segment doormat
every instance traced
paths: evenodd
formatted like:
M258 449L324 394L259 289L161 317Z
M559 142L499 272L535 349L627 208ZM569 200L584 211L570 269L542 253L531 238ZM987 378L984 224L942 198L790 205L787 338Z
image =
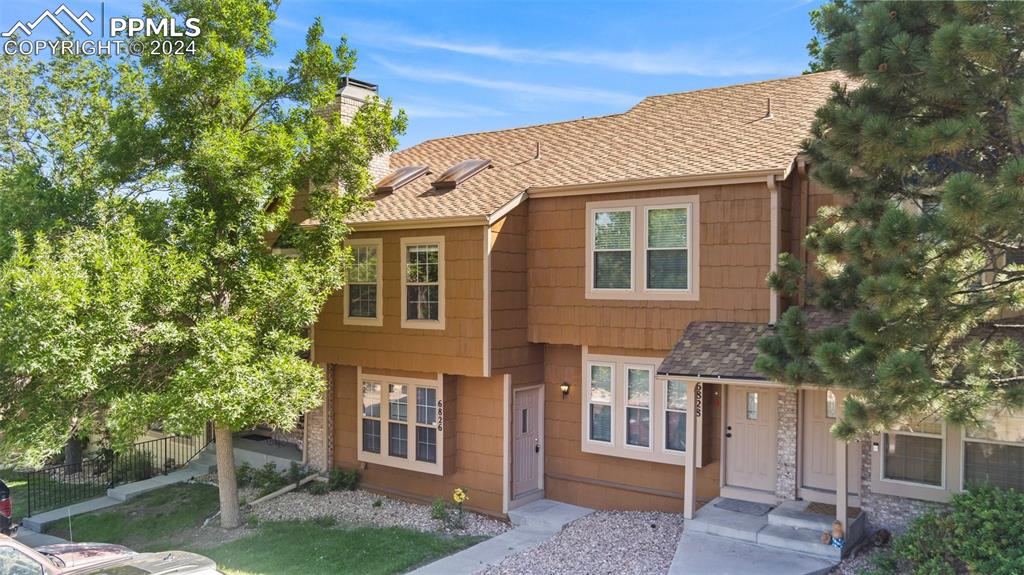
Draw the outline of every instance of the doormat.
M733 499L724 498L715 503L715 507L735 512L758 516L763 516L773 509L773 505L766 504Z
M834 505L821 503L811 503L805 508L805 512L835 517L836 513L836 506ZM854 507L848 507L847 513L848 519L852 520L858 518L861 512L860 508Z

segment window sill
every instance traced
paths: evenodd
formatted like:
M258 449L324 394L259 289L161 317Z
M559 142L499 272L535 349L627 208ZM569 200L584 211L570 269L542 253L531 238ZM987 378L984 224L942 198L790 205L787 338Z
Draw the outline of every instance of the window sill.
M443 466L441 461L434 463L425 462L412 459L404 460L381 454L366 452L358 450L357 461L375 464L387 467L441 476L444 476Z
M582 452L613 457L631 459L674 465L683 466L685 462L685 452L658 452L650 448L631 446L617 446L584 440L581 446Z
M373 327L379 327L383 326L383 318L378 317L376 318L352 317L346 316L343 320L344 325L366 326Z
M871 491L877 494L908 498L920 500L944 503L948 502L952 493L944 487L885 479L876 479L871 482Z
M680 291L654 290L597 290L588 288L585 293L585 299L592 300L609 300L642 301L646 300L655 301L699 301L699 293L695 290Z
M413 320L403 319L400 326L404 329L438 330L445 330L445 322L442 320Z

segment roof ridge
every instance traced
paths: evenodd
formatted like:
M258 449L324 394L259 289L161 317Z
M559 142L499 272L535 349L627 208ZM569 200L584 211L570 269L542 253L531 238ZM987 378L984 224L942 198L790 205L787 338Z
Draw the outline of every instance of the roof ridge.
M571 119L489 130L462 133L428 139L406 148L396 151L396 153L405 152L426 144L470 136L475 136L487 134L498 134L558 125L604 120L626 115L635 110L646 101L656 99L677 96L685 94L692 94L785 81L806 77L822 75L845 75L842 71L836 70L795 75L748 82L737 84L732 84L646 96L634 105L623 111L604 115Z
M668 93L651 95L644 98L641 103L645 100L706 92L766 84L785 81L814 76L834 75L838 76L840 75L847 76L842 70L828 70L826 71L800 74L741 83L737 84L730 84Z

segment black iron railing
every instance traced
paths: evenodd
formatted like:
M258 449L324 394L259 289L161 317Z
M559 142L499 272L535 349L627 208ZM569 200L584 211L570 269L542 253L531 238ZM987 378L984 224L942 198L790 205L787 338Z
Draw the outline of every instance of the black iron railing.
M28 473L26 491L28 516L64 506L105 494L107 489L169 473L184 468L208 446L209 442L205 433L197 436L174 436L144 441L135 444L127 451L116 453L110 450L101 450L85 458L79 463L68 463L46 467Z

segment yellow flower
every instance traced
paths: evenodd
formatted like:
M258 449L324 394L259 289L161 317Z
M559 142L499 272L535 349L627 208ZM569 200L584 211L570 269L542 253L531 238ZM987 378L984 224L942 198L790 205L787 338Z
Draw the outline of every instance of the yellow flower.
M454 489L452 498L454 502L458 504L461 504L468 500L468 495L465 489L459 488Z

